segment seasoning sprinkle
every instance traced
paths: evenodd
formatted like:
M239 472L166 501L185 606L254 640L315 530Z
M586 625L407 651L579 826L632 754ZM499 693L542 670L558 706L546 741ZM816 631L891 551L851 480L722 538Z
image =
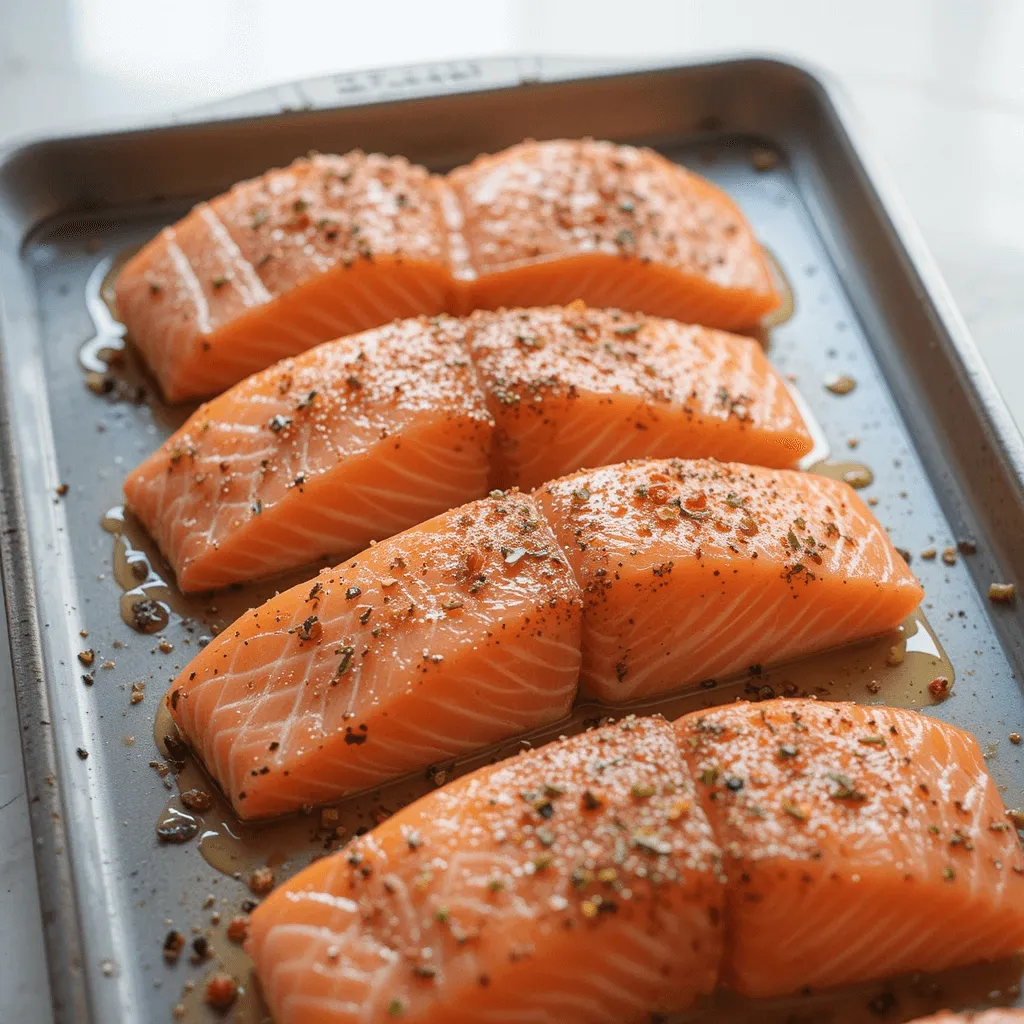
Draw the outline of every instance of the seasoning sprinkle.
M788 801L783 803L782 808L785 813L799 821L803 822L808 819L808 815L806 811L797 804Z

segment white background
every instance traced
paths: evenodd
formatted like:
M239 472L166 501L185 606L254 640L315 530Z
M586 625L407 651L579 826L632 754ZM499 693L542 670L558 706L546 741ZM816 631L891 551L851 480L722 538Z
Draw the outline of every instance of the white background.
M900 187L1017 419L1024 420L1024 0L860 0L851 4L814 0L413 0L179 0L156 4L141 0L0 0L0 146L19 138L146 118L287 79L393 63L529 52L612 58L688 57L742 51L790 55L823 68L843 85ZM0 1021L43 1024L49 1017L13 700L5 665L0 665Z

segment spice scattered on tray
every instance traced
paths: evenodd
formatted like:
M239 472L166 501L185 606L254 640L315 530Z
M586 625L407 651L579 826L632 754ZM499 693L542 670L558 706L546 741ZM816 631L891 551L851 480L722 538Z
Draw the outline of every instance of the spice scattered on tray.
M206 986L204 1001L215 1010L225 1011L231 1007L237 998L237 984L231 976L223 972L218 972L211 977Z
M836 395L843 396L852 392L856 387L856 380L851 376L844 374L839 374L831 373L825 379L825 386L827 390Z
M988 589L988 596L989 600L995 603L1002 603L1009 604L1014 602L1016 597L1016 589L1014 584L1010 583L991 583Z
M257 895L263 895L270 892L273 888L275 883L275 878L273 870L267 866L255 869L251 874L248 883L250 890Z

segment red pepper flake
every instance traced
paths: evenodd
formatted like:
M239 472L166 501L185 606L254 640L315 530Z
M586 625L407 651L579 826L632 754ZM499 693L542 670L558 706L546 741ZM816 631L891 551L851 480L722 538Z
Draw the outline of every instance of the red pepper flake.
M936 701L941 701L947 699L950 694L950 684L947 677L940 676L932 680L928 686L929 692Z
M248 919L244 916L239 915L232 918L227 927L227 936L230 941L240 945L246 939L248 932Z
M212 976L207 983L204 997L206 1004L217 1010L225 1011L233 1005L237 997L238 990L236 981L229 975L223 972L218 972Z

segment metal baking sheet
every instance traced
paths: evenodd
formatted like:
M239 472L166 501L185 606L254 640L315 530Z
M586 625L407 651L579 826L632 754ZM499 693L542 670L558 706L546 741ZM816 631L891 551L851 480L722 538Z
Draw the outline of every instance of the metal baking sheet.
M1007 734L1024 724L1022 621L1016 608L991 605L984 594L991 580L1024 582L1024 449L1018 434L897 199L887 189L835 96L812 73L785 63L756 58L597 76L570 64L530 58L434 65L320 79L264 92L154 129L42 141L7 153L0 159L0 333L3 343L0 448L3 579L57 1021L114 1024L169 1021L185 980L201 970L163 964L160 944L169 920L183 929L209 915L207 897L237 905L245 886L211 868L190 846L160 847L152 827L169 793L149 762L159 756L152 739L153 716L168 678L223 611L206 609L193 621L174 619L162 635L175 651L152 653L158 639L133 633L118 616L119 588L111 574L112 538L99 525L106 510L119 504L122 478L177 422L160 404L95 394L84 385L78 351L96 330L86 296L105 263L183 213L192 202L306 151L382 150L442 169L527 138L592 136L652 145L720 183L734 195L793 285L795 314L771 334L771 357L797 384L839 458L856 458L874 471L876 511L927 587L926 614L957 672L954 696L928 711L977 733L1011 807L1024 800L1024 767ZM977 550L950 565L916 555L970 538ZM855 376L857 390L837 399L822 384L835 371ZM77 653L96 650L95 685L85 686ZM147 682L144 700L131 704L131 683ZM751 158L767 146L778 161Z

